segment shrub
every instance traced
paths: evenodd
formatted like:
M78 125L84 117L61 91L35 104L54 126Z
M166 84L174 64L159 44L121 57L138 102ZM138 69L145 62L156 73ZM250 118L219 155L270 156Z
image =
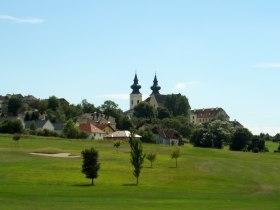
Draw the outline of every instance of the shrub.
M259 152L259 148L258 147L254 147L253 149L253 153L258 153Z
M14 134L13 136L13 140L17 141L20 140L21 136L20 134Z

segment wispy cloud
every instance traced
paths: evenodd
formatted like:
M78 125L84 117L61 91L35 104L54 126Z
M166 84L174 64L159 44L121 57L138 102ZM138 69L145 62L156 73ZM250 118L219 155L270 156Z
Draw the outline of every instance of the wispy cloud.
M125 100L129 101L130 94L129 96L129 94L125 94L122 93L118 94L109 94L99 95L96 97L108 100ZM142 96L143 100L144 100L150 96L147 94L142 94Z
M175 85L175 89L179 90L183 90L187 88L188 87L190 87L198 84L198 82L196 81L191 81L184 83L185 82L180 82Z
M45 22L45 20L37 18L20 18L12 16L6 15L0 15L0 20L11 21L9 22L15 23L30 24L40 24Z
M114 100L112 99L123 100L129 100L129 94L106 94L97 96L99 98L109 99Z
M270 69L280 68L280 63L261 63L263 64L259 64L255 65L255 68Z

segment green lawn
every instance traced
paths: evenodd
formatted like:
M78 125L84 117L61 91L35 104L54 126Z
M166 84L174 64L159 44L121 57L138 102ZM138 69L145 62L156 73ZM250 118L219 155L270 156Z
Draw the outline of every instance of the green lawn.
M238 152L232 152L225 149L221 150L197 148L187 145L181 147L182 156L178 159L178 168L174 168L176 161L169 158L172 147L144 144L145 153L154 152L159 154L153 168L149 168L150 164L147 160L140 176L140 185L136 187L129 159L129 149L128 144L122 144L117 154L112 142L102 142L83 140L67 140L51 138L31 137L24 137L17 143L13 141L10 135L0 135L0 209L26 209L30 210L35 209L156 209L216 209L238 209L267 210L280 208L280 153L262 153L258 154ZM101 166L99 173L99 178L95 180L95 187L89 186L91 180L85 178L81 171L82 158L58 158L29 155L30 152L45 150L56 150L70 153L78 156L82 150L93 145L99 151ZM269 148L277 148L278 144L269 143Z

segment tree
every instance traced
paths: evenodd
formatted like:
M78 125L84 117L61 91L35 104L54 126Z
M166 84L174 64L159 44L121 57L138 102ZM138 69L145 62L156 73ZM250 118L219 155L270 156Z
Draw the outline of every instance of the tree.
M170 113L168 109L164 107L159 107L157 108L158 116L156 116L160 119L169 118L171 117Z
M153 163L156 159L156 154L154 153L149 153L148 155L147 153L146 159L150 161L151 165L151 168L153 168Z
M23 104L21 99L20 98L16 96L12 96L9 101L8 104L8 112L15 116L17 116L18 113Z
M49 96L48 103L48 108L54 111L56 111L58 108L60 104L60 103L57 97L53 96L51 96L50 98Z
M117 150L118 153L119 146L120 148L121 143L122 142L118 141L114 143L114 148L118 149Z
M11 134L18 133L22 133L23 130L23 126L21 121L17 119L13 120L7 120L0 124L0 133L7 133Z
M136 177L137 181L137 186L139 182L139 178L145 157L145 153L144 155L142 146L141 141L134 137L134 131L131 131L131 134L129 138L129 142L131 150L130 155L131 153L131 159L130 159L132 166L133 164L134 170L133 175Z
M36 125L35 121L32 121L30 125L30 130L35 131L37 129L37 125Z
M100 168L100 164L98 161L98 151L96 150L92 147L93 148L83 150L81 153L83 157L82 172L83 173L87 176L85 177L88 178L92 180L92 186L93 184L93 179L97 178L98 176L98 171Z
M180 94L170 94L172 95L167 95L164 103L164 107L165 107L168 109L172 116L184 116L188 117L189 116L190 108L191 108L189 104L188 99Z
M156 143L156 137L151 130L147 129L145 131L141 132L141 141L147 143Z
M13 140L17 142L20 140L21 136L20 134L14 134L13 136Z
M78 138L80 133L79 129L75 124L73 121L74 120L69 119L71 120L68 120L65 124L63 131L63 135L64 134L66 138Z
M215 120L203 125L203 127L198 127L193 133L191 137L191 142L194 146L203 147L212 147L220 149L223 148L224 145L228 145L230 142L233 131L233 128L231 124L227 121L217 120Z
M81 104L82 106L83 113L94 113L96 110L95 106L87 101L86 99L83 99Z
M176 169L177 167L177 160L180 156L180 149L179 148L175 148L171 153L171 158L176 160Z
M146 102L142 102L140 103L136 106L134 108L134 116L138 118L148 118L150 119L155 117L156 115L155 109L148 103Z
M232 138L231 141L230 146L230 150L236 151L240 151L244 148L249 145L251 141L253 136L251 132L246 128L238 128L234 133Z

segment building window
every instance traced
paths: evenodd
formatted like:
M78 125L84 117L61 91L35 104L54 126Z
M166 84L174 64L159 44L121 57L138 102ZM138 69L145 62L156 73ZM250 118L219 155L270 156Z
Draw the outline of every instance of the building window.
M137 104L139 104L139 100L137 100Z
M133 105L133 100L131 100L131 105Z

